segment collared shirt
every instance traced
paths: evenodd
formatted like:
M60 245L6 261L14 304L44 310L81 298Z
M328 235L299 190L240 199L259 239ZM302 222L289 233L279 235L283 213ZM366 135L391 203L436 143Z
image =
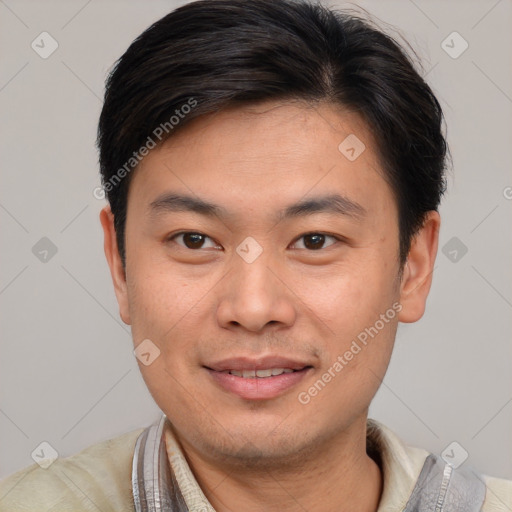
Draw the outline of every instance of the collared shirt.
M138 429L115 438L92 446L70 457L58 459L45 470L36 464L15 473L0 483L0 512L31 512L134 511L134 506L131 481L133 455L137 439L144 429ZM398 512L403 510L410 497L428 455L427 451L404 444L393 432L377 421L369 419L367 423L367 447L379 461L383 476L383 491L377 512ZM190 512L215 512L197 482L170 427L167 423L164 432L167 455L181 491ZM482 479L487 487L482 512L512 512L512 481L494 478L482 475Z

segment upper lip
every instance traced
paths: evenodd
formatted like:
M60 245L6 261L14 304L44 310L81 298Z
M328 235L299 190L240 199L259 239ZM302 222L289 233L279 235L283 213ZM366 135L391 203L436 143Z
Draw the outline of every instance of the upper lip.
M308 362L275 355L256 358L252 357L234 357L214 362L204 365L205 367L215 371L219 371L234 370L238 371L249 370L257 370L277 368L300 370L306 367L311 366Z

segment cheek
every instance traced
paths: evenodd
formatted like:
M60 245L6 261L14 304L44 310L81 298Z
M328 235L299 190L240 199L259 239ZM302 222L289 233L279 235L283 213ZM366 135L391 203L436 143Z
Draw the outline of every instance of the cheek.
M176 337L176 333L182 330L185 324L188 329L194 329L194 320L197 316L204 290L208 283L197 283L192 285L190 281L182 276L177 272L159 272L154 270L150 272L139 271L129 274L128 285L128 292L130 307L130 314L132 321L132 331L135 344L146 338L154 340L163 351L169 348L167 341L171 338Z
M134 276L129 288L132 323L132 335L135 347L145 339L151 340L159 350L159 355L148 366L139 361L139 369L148 389L158 405L164 404L170 410L192 411L195 402L191 399L190 382L186 379L193 379L198 369L191 364L195 348L194 341L200 338L201 323L198 318L202 298L205 293L201 287L176 278L177 273L171 274L155 273L151 275L147 274Z
M365 411L374 397L380 386L388 367L397 325L396 319L391 318L394 314L394 309L387 323L376 317L366 324L362 322L358 328L354 329L355 320L351 319L344 325L338 324L338 330L329 343L323 366L308 387L301 390L300 403L310 402L306 406L311 408L310 418L317 418L319 428L329 419L328 424L337 425L342 418L349 423Z
M329 278L313 279L308 283L303 279L304 289L301 295L306 297L305 290L310 289L308 306L322 322L317 323L323 331L322 345L325 351L322 372L331 372L325 376L329 389L318 402L318 406L325 401L326 406L331 403L331 398L339 400L347 407L353 406L352 397L358 397L358 402L364 403L373 397L385 373L391 353L397 325L398 305L397 301L398 293L394 285L394 275L390 268L385 268L385 260L376 255L370 260L355 259L352 265L340 266Z
M360 329L366 327L369 322L373 323L393 303L394 297L393 277L390 272L390 268L386 269L381 258L376 257L371 260L364 261L355 259L350 263L338 265L322 275L318 274L311 274L306 278L302 277L297 293L315 314L332 330L331 334L336 335L344 334L353 335Z

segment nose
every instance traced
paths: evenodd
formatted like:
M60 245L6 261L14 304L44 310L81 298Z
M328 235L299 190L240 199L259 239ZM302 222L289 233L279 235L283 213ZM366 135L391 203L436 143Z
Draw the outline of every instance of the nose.
M259 332L270 326L274 329L289 327L295 322L296 314L296 306L293 299L295 295L287 283L287 277L277 263L270 260L270 255L264 251L255 261L248 263L236 255L229 272L223 282L223 287L217 310L218 324L225 328L241 327L252 332Z

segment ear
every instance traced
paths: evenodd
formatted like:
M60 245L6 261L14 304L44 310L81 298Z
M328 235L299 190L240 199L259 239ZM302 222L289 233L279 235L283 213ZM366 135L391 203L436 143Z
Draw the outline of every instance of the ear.
M433 271L438 245L440 222L440 214L435 211L430 211L427 216L423 225L412 241L410 250L404 268L400 288L400 301L402 308L398 317L399 321L409 323L418 321L424 314L427 297L432 283Z
M130 324L129 306L125 270L124 270L118 248L114 223L114 216L111 211L110 205L106 205L100 212L100 219L104 233L104 249L106 257L110 270L113 282L115 292L119 306L121 318L125 324Z

